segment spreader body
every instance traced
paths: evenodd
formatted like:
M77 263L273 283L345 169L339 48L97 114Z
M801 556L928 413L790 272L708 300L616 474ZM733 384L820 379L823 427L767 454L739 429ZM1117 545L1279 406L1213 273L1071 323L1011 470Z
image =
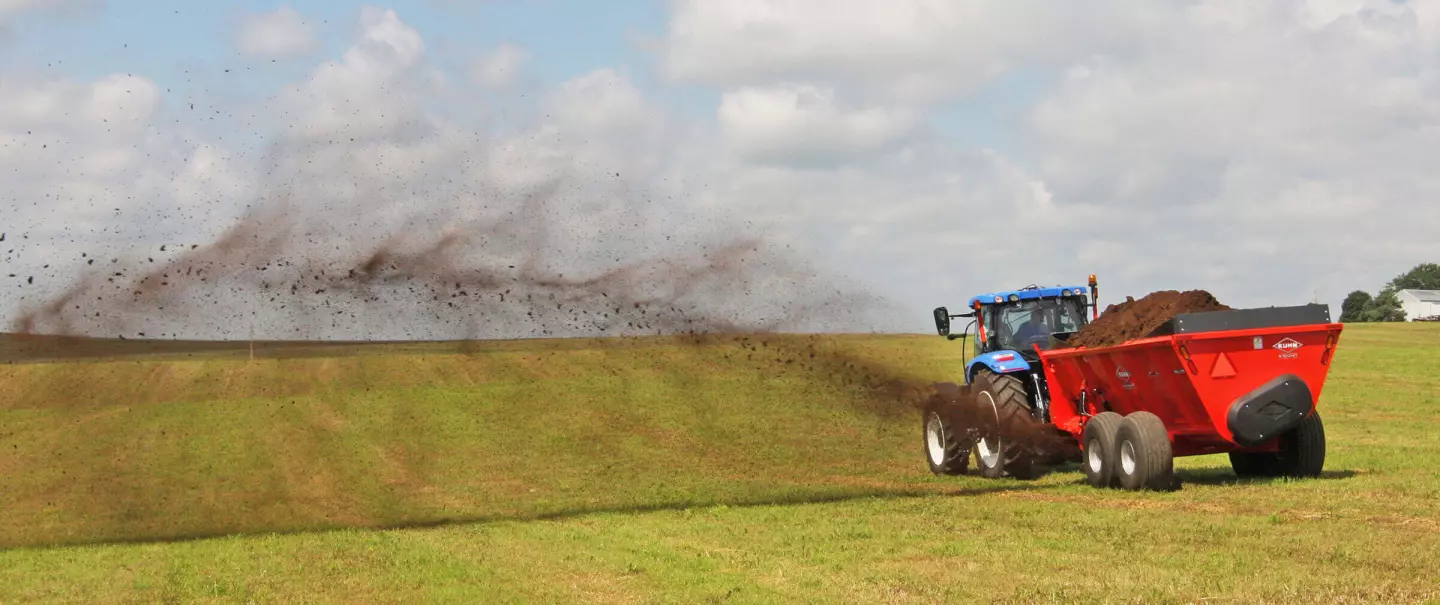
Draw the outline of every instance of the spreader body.
M1157 415L1169 436L1174 457L1231 452L1269 452L1279 448L1277 437L1299 425L1317 406L1343 326L1329 321L1328 308L1318 305L1294 307L1211 312L1179 315L1155 335L1102 348L1072 348L1038 352L1050 397L1050 422L1060 430L1080 437L1089 419L1107 410L1124 416L1143 411Z

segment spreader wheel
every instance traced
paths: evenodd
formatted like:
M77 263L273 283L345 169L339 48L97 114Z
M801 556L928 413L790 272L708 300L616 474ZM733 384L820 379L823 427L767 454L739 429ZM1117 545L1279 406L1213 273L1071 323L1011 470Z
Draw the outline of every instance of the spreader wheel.
M1094 416L1085 425L1081 440L1083 447L1082 465L1088 482L1092 487L1113 487L1118 479L1115 470L1117 451L1116 441L1123 418L1120 414L1106 410Z
M1301 421L1299 425L1278 437L1280 449L1276 452L1236 452L1229 455L1233 469L1239 477L1278 477L1311 478L1319 476L1323 467L1326 452L1324 428L1318 412L1313 412Z
M931 472L938 475L962 475L967 472L973 435L962 434L957 415L961 403L968 403L957 386L948 385L937 385L937 391L927 402L924 409L923 435L927 463Z
M1230 452L1229 457L1233 469L1238 477L1244 478L1263 477L1274 477L1280 474L1277 454L1272 452Z
M1320 476L1324 463L1326 451L1324 427L1318 412L1313 412L1300 421L1299 425L1281 436L1277 464L1280 473L1286 476L1300 478L1312 478Z
M1148 489L1153 490L1167 490L1172 488L1174 477L1172 448L1167 432L1162 421L1154 413L1139 411L1127 415L1121 422L1117 431L1116 443L1115 472L1121 487L1132 490Z
M1019 436L1038 433L1038 424L1030 414L1028 400L1022 383L1016 377L983 371L976 375L973 388L979 434L974 444L976 463L981 475L988 478L999 478L1007 475L1023 479L1032 479L1038 476L1036 460L1034 455Z

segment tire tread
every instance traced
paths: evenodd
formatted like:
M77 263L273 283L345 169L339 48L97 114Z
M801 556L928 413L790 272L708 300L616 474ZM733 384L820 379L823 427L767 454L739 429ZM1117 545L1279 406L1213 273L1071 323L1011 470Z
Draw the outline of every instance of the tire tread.
M959 414L958 408L964 400L963 391L953 385L937 385L937 390L926 403L923 409L922 420L922 452L932 473L939 475L957 476L967 474L969 465L970 451L966 448L956 427ZM928 427L932 414L937 415L941 420L944 437L944 459L938 466L930 460L929 454Z
M1029 400L1022 382L1012 375L983 371L978 374L974 392L989 391L995 399L995 415L998 421L997 429L1003 434L1014 435L1036 430L1039 424L1030 413ZM1034 479L1039 475L1038 466L1032 453L1022 444L1001 440L1002 451L999 476L1007 475L1021 479ZM997 476L993 469L987 469L979 462L977 450L977 464L985 475L993 478ZM980 410L981 417L985 417L990 410ZM982 405L977 399L976 405Z
M1324 428L1318 412L1313 412L1302 420L1298 426L1281 437L1280 460L1281 471L1285 476L1297 478L1310 478L1319 477L1322 472L1326 453Z
M1124 418L1114 411L1104 411L1092 417L1086 424L1081 437L1082 446L1087 447L1091 437L1098 437L1102 461L1102 471L1096 475L1089 469L1088 450L1083 450L1082 467L1089 483L1092 487L1108 488L1116 485L1118 476L1115 471L1117 460L1117 440L1119 428Z
M1126 416L1122 422L1117 434L1117 462L1121 459L1118 448L1126 441L1132 442L1136 450L1139 465L1134 475L1127 477L1117 463L1121 484L1128 489L1147 489L1160 491L1172 489L1174 480L1172 447L1163 423L1155 414L1145 411L1137 411Z

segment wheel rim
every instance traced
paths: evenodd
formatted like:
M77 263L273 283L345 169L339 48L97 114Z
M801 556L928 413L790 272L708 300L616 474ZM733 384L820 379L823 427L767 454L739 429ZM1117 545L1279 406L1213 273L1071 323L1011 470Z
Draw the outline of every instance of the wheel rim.
M939 465L943 462L945 454L944 447L944 430L938 414L932 412L928 420L926 428L926 434L927 452L930 460L934 465Z
M1126 441L1122 443L1121 452L1121 463L1123 471L1128 475L1134 473L1137 466L1136 458L1132 442Z
M977 439L976 446L977 453L983 465L987 467L994 467L999 464L1000 452L1000 440L998 436L993 437L994 445L984 437ZM988 392L982 391L981 393L985 398L991 408L996 420L996 426L998 430L999 421L998 416L998 410L992 395Z
M1100 450L1100 444L1098 439L1092 439L1086 444L1087 463L1091 472L1097 474L1101 472L1103 464L1103 460Z

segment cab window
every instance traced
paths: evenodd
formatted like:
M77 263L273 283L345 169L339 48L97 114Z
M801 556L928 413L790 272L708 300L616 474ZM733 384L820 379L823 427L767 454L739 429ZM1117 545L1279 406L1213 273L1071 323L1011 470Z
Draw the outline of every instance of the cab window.
M998 321L994 323L1001 348L1017 350L1028 350L1037 344L1042 349L1049 349L1054 345L1048 337L1054 333L1076 332L1083 326L1083 317L1074 301L1048 299L1023 301L1006 305L997 309Z

